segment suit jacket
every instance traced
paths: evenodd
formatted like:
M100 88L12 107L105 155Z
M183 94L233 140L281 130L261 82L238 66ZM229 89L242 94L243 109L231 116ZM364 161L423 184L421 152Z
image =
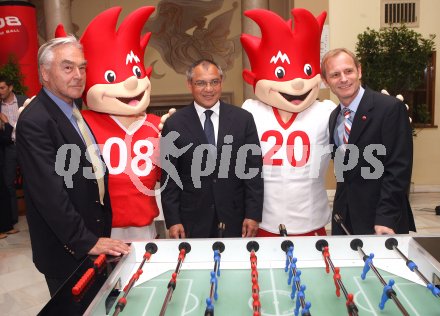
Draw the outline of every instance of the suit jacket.
M100 205L98 187L95 179L86 179L83 174L84 168L92 168L91 164L85 157L86 148L81 138L69 120L55 103L42 89L37 96L21 114L17 126L17 147L19 163L22 169L24 180L24 191L27 210L26 214L29 226L34 262L39 271L47 276L55 278L67 278L85 257L90 250L97 242L99 237L110 236L111 224L111 208L107 190L104 199L104 206ZM66 144L74 145L79 150L80 158L71 151L64 157L60 153L59 148ZM70 170L71 176L67 175L63 176L63 170ZM104 181L107 185L107 173ZM75 163L79 168L75 171Z
M397 233L406 233L410 230L415 230L414 220L408 199L408 191L410 184L412 168L413 154L412 132L405 104L394 97L382 94L366 88L354 117L348 143L356 146L359 150L359 158L357 164L350 170L343 172L343 183L338 181L333 206L333 213L339 213L354 234L374 234L374 225L383 225L391 228ZM332 113L329 120L330 142L335 145L334 132L338 116L340 112L340 105ZM386 155L373 151L373 158L365 154L366 147L372 144L383 144L386 150ZM332 234L343 234L341 226L333 221L332 226ZM379 175L370 179L364 174L373 172L379 170ZM340 172L343 167L335 158L335 172ZM376 167L371 167L378 164L383 166L383 173ZM345 155L345 163L347 160L348 150Z
M199 177L201 184L199 188L191 175L195 173L194 168L197 164L197 160L202 162L201 170L205 170L207 152L202 160L197 150L197 146L208 142L193 103L178 111L166 120L162 132L161 146L162 166L162 185L166 184L161 197L163 211L167 227L181 223L184 227L187 237L209 237L213 223L221 222L225 224L224 237L241 237L242 222L246 218L261 221L262 215L263 189L263 180L261 176L262 158L258 135L252 115L247 111L232 105L220 101L219 127L218 134L216 164L215 170L210 174ZM169 151L163 141L171 131L177 132L179 136L173 144L178 148L183 148L188 145L193 144L179 157L168 156ZM236 165L240 170L240 161L242 166L246 163L246 173L249 168L257 171L256 176L249 179L241 179L236 173ZM183 186L183 190L178 186L172 177L168 178L168 171L163 159L171 163L176 169ZM258 147L259 151L252 154L248 151L237 163L237 155L239 148L247 143ZM233 143L225 144L224 139L226 135L233 135ZM231 159L226 159L229 148L231 152ZM226 157L221 159L223 153Z

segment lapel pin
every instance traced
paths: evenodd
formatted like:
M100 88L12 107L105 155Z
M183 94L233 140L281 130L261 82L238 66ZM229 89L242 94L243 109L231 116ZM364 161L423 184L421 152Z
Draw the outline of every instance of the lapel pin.
M363 122L364 120L365 122L367 118L364 114L362 117Z

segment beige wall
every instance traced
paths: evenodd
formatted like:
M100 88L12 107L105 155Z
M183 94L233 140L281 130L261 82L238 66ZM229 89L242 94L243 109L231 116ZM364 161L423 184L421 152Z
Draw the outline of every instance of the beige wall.
M380 0L339 0L335 1L331 0L329 3L329 11L328 22L330 26L330 48L346 47L354 51L357 40L357 35L361 33L368 27L375 29L379 29L380 23ZM440 131L437 127L418 131L418 136L414 138L414 152L413 175L412 179L416 189L423 189L423 185L435 185L435 188L440 189ZM440 46L440 23L438 23L438 12L440 12L440 1L436 0L422 0L420 3L420 27L413 29L427 37L430 34L437 34L437 38L435 39L437 50ZM440 63L437 62L435 96L436 94L435 115L434 121L437 126L440 122ZM437 52L437 60L439 60L440 56Z

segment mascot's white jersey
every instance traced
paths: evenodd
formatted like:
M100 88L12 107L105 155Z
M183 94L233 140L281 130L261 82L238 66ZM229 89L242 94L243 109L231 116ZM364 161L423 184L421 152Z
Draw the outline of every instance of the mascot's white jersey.
M291 120L285 124L281 119L277 109L267 105L257 100L246 100L242 107L252 113L257 127L263 155L264 197L263 216L260 228L273 233L279 233L279 224L285 224L288 234L303 234L321 228L330 222L331 215L325 185L325 176L330 158L331 148L329 144L329 136L328 125L330 113L336 106L332 101L328 100L321 102L316 101L305 110L299 113L294 113Z

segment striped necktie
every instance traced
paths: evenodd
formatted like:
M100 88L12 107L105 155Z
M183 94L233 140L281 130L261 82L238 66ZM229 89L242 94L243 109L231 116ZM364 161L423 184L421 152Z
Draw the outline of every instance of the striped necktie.
M348 143L349 136L351 131L352 124L351 115L352 111L348 108L344 108L343 113L345 119L344 120L344 128L343 139L343 143L346 144Z
M95 143L91 139L88 129L84 120L80 112L76 106L73 106L73 116L76 121L82 137L87 148L88 153L91 161L98 185L99 195L101 205L104 205L103 201L105 190L104 179L103 174L102 163L95 149Z

